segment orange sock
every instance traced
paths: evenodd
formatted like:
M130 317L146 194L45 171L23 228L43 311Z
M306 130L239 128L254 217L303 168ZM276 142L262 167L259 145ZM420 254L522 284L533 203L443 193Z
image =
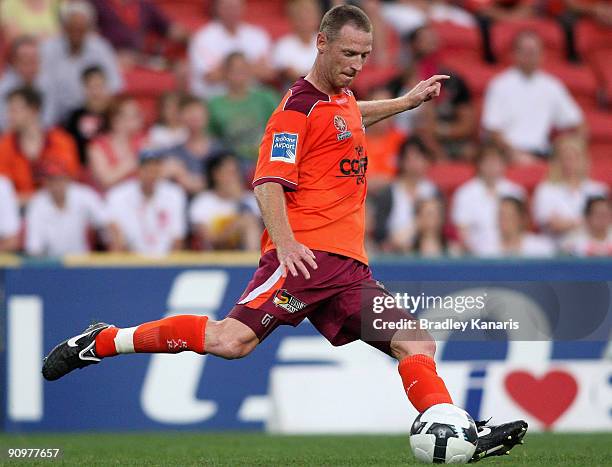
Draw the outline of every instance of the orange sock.
M122 329L114 327L107 328L97 335L95 349L97 356L106 357L124 353L176 353L188 350L203 354L205 353L205 330L208 316L178 315L142 324L136 327Z
M437 374L434 360L429 356L422 354L418 354L404 358L399 364L398 368L403 384L406 393L410 401L417 410L421 413L432 406L441 403L453 403L444 382Z

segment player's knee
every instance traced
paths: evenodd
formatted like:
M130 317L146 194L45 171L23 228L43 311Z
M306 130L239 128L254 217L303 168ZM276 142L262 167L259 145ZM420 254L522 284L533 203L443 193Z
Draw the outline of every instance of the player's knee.
M426 336L422 336L417 340L406 340L394 337L391 341L390 346L392 355L398 360L402 360L404 358L412 355L423 354L432 358L435 356L436 348L436 344L431 335L427 334Z

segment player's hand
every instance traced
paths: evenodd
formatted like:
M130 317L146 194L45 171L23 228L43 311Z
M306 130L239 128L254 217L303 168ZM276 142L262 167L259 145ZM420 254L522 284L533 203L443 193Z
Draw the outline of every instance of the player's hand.
M282 267L282 276L287 277L287 270L294 277L298 277L298 270L304 275L305 279L310 279L310 273L307 267L308 264L314 271L318 267L316 263L314 253L307 247L294 240L290 240L281 245L277 245L277 257Z
M441 87L441 82L450 78L448 75L434 75L428 79L420 82L404 96L408 100L410 109L415 108L422 104L440 95Z

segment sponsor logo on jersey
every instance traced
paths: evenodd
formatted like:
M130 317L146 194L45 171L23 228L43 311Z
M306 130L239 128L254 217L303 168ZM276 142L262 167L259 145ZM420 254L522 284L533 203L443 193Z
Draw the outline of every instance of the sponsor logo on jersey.
M336 115L335 114L333 122L334 126L338 132L337 139L339 141L341 141L351 137L352 133L348 130L348 126L346 122L342 116Z
M274 133L273 135L270 161L280 161L294 164L296 163L298 143L298 134L294 133L282 132L284 133Z
M273 302L276 306L282 308L286 310L290 313L294 313L300 311L306 307L306 304L295 297L288 293L286 289L281 289L276 292L274 297Z
M339 170L342 175L336 175L336 178L355 178L357 185L365 183L366 177L368 159L366 155L364 155L364 149L362 145L355 148L355 157L351 159L347 157L339 161Z

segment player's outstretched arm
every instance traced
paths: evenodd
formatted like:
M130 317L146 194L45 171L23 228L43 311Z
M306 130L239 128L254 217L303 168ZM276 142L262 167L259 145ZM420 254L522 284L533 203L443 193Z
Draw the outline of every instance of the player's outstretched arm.
M317 269L314 253L308 248L295 240L288 218L286 208L284 190L282 185L272 182L268 182L255 187L254 191L265 225L277 251L277 256L283 269L283 277L287 276L287 269L294 277L298 275L298 269L306 279L310 279L310 273L307 268L306 263L313 269Z
M420 82L405 95L392 99L372 101L359 101L358 105L363 118L363 122L366 127L379 121L390 117L397 114L417 107L423 103L439 96L441 88L441 82L451 77L447 75L434 75L428 79Z

